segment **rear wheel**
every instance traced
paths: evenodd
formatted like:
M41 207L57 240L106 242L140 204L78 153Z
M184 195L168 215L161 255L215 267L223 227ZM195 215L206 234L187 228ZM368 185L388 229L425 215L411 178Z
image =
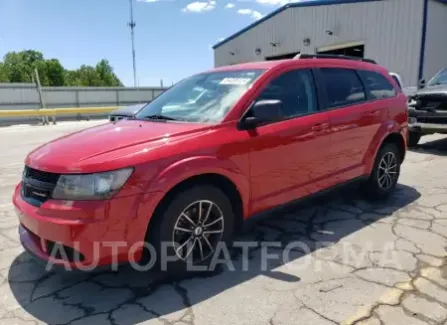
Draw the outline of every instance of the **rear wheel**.
M409 147L416 147L420 141L421 135L419 132L410 131L409 133L408 144Z
M365 189L368 196L373 199L383 199L390 195L394 190L396 186L400 173L401 157L397 146L391 142L382 146L377 155L372 172L365 184Z
M200 185L177 193L159 214L151 225L148 233L147 240L155 249L156 256L156 267L161 270L176 274L190 270L209 271L210 262L215 254L224 244L226 249L231 241L234 230L234 215L231 203L227 196L218 188L207 185Z

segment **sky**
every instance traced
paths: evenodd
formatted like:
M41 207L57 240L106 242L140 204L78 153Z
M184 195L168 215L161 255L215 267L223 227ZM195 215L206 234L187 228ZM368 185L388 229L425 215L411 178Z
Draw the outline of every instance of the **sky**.
M76 69L83 64L94 65L103 58L108 60L125 86L133 86L133 75L130 30L127 24L130 20L129 7L129 0L0 0L0 55L1 59L7 52L28 49L41 51L46 59L58 58L66 69ZM158 86L162 78L165 86L190 75L213 67L213 54L212 45L236 32L284 4L286 0L134 0L134 9L137 76L139 86Z

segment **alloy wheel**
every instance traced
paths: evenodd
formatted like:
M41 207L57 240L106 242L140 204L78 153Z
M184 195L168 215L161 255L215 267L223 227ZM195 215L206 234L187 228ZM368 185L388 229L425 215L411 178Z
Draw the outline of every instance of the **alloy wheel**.
M214 253L218 244L222 238L224 231L224 217L222 211L214 202L206 200L200 200L194 202L184 209L178 217L174 227L172 239L174 248L177 256L184 261L191 261L194 263L204 261Z
M398 174L398 167L396 155L392 152L387 152L382 158L379 163L378 174L378 183L380 188L385 191L391 188L394 184L397 178Z

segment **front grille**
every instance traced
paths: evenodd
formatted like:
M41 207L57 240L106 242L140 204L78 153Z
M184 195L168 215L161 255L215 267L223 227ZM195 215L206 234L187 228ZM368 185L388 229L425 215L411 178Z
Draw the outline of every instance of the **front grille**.
M39 206L47 200L51 198L52 193L58 181L60 175L58 174L47 172L42 171L25 166L22 182L22 195L25 200L30 204L35 206Z
M56 184L58 180L60 175L54 173L46 172L31 168L27 166L25 168L25 177L37 180L43 182L53 183Z
M417 117L417 121L422 123L426 123L443 124L447 124L447 117L428 116L424 116L422 117Z
M438 100L426 99L425 98L420 100L417 106L418 109L429 110L447 110L447 100L441 101Z
M51 197L51 193L52 191L47 190L43 190L34 186L26 184L25 183L23 190L23 195L24 197L35 201L39 201L41 203L45 202L45 201Z

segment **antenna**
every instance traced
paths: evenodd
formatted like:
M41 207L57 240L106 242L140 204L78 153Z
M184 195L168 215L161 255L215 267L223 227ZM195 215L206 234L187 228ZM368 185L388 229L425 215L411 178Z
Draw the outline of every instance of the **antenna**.
M133 65L134 83L134 87L137 87L137 83L136 64L135 43L135 40L134 29L136 25L133 15L133 0L129 0L130 4L130 21L127 25L130 27L131 31L132 52Z

